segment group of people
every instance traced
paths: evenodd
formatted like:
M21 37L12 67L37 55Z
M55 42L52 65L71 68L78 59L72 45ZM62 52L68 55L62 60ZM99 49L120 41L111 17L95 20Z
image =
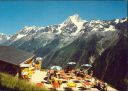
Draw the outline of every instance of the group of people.
M89 74L85 73L85 70L82 69L78 70L66 68L66 69L60 71L54 70L48 70L47 75L47 79L44 80L48 80L46 81L54 87L52 88L59 88L61 85L62 84L67 82L67 85L68 87L70 83L68 83L69 80L71 83L71 79L75 79L76 80L81 81L81 82L83 85L83 87L88 88L94 87L95 88L99 89L101 91L107 91L107 84L101 81L96 79L97 78L92 77L93 75L93 71L90 71ZM72 84L73 84L75 85L71 85L75 87L76 85L77 84L72 82ZM62 79L65 79L65 81L62 81Z
M59 80L60 76L58 73L58 71L54 70L49 70L47 73L47 79L46 79L49 84L52 84L53 88L59 88L61 84L61 80Z
M102 81L97 80L95 86L95 87L101 91L107 91L107 83L105 83Z

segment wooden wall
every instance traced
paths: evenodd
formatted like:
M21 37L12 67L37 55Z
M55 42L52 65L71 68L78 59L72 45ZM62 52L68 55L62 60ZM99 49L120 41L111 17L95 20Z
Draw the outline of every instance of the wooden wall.
M0 72L3 72L8 73L12 75L15 75L20 72L20 68L18 66L5 62L0 60Z

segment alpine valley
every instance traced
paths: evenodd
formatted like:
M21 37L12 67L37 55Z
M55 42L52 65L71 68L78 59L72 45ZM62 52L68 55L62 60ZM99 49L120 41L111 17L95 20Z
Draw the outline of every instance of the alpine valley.
M2 34L0 34L0 41L1 45L6 45L13 46L20 49L27 51L32 52L38 56L44 57L43 58L43 67L48 67L52 65L59 65L63 67L70 61L74 61L78 64L76 65L78 66L85 63L89 63L93 65L94 75L99 78L106 81L106 82L110 83L122 91L126 89L127 89L128 83L128 22L127 18L118 19L110 20L92 20L90 21L82 20L77 13L76 15L70 16L65 20L65 21L60 24L52 25L44 27L32 26L26 26L18 32L16 34L9 36Z

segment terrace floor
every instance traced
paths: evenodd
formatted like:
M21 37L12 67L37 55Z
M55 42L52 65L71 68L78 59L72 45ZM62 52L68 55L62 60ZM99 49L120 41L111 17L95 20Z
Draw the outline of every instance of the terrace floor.
M68 79L58 79L62 81L68 81L66 82L71 81L75 81L75 80L79 81L76 83L76 87L72 87L70 89L67 85L67 83L62 83L59 88L56 88L56 90L61 91L101 91L96 88L91 88L87 89L83 88L82 83L83 80L79 80L74 77L73 78L73 79L68 80L70 79L66 80ZM36 70L34 74L32 76L30 80L30 82L32 82L36 84L37 83L39 83L44 82L44 86L49 89L53 90L53 88L52 84L46 82L48 81L44 80L45 77L47 77L47 71L44 71ZM107 86L107 91L119 91L109 86Z

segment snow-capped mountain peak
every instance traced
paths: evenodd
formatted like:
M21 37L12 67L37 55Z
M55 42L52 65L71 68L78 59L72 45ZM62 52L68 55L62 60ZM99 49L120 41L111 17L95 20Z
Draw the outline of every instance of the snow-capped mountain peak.
M128 17L127 17L123 19L115 19L115 22L116 24L121 23L128 21Z
M4 35L6 34L0 33L0 35Z
M74 22L76 21L80 21L81 19L79 15L77 14L72 15L74 16L69 16L69 18L67 18Z
M73 36L77 35L80 31L80 30L84 28L84 26L83 26L85 22L88 22L86 20L82 20L78 14L73 14L75 15L70 16L61 24L60 25L60 29L66 27L67 30L75 31L73 32L72 33Z
M7 34L0 33L0 44L10 39L11 36L9 35L5 35Z
M86 20L82 20L78 14L74 14L74 15L68 17L64 22L65 24L71 22L75 24L75 25L79 25L82 23L86 22ZM79 24L79 23L80 23L80 24Z
M33 30L37 30L38 27L37 27L33 25L34 26L25 26L24 29L25 30L29 31Z

